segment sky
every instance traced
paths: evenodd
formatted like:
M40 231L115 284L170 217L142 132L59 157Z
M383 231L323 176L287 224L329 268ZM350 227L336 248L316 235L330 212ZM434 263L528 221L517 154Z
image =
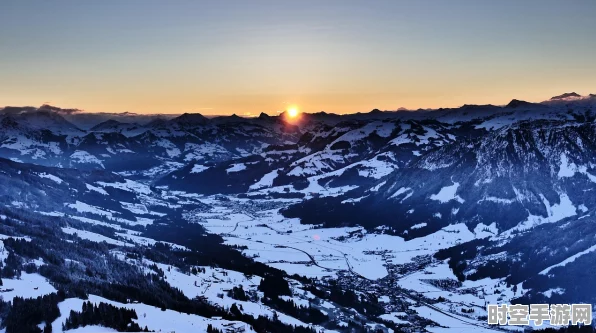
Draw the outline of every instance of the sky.
M0 106L40 105L46 103L66 108L78 108L93 112L180 113L257 115L261 112L274 114L296 104L304 112L324 111L338 113L366 112L376 108L383 110L453 107L469 104L505 104L513 98L539 102L561 93L573 91L583 95L596 92L596 0L508 0L490 1L468 0L361 0L290 1L240 0L210 1L105 0L101 1L60 0L0 1Z

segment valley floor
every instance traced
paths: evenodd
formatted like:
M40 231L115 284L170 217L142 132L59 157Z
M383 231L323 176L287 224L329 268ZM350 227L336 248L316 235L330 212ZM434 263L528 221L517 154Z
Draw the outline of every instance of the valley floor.
M401 311L405 300L409 312L435 322L425 328L432 332L473 332L496 331L486 324L486 305L506 303L525 292L520 285L508 287L502 279L486 279L459 283L447 263L433 258L436 251L485 236L484 232L473 233L463 224L452 225L428 236L407 241L398 236L384 234L382 227L370 233L359 227L331 228L300 224L300 220L284 218L278 211L289 204L291 200L266 200L260 201L235 198L231 196L222 201L215 198L201 198L202 202L212 207L209 211L187 213L185 217L190 221L203 225L208 231L222 236L227 244L240 247L244 255L286 272L326 280L337 280L345 288L377 294L387 311L383 319L406 325L411 314ZM518 326L507 326L500 329L520 330ZM550 327L546 324L540 328Z

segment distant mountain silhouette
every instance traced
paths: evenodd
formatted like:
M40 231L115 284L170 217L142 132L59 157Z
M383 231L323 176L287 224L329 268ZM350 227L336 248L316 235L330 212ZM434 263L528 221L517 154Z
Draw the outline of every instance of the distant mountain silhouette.
M109 119L105 121L98 124L90 129L92 131L100 131L106 129L113 128L123 123L113 119Z
M572 93L564 93L564 94L552 97L551 100L560 100L572 97L578 98L582 96L574 92L570 92Z
M509 104L506 105L506 108L511 108L530 107L544 107L543 105L535 103L533 103L521 100L520 100L515 99L511 100Z
M199 113L185 113L180 116L172 119L170 121L174 123L177 123L181 125L194 125L205 124L210 120L207 118Z
M145 125L145 127L149 127L149 128L153 127L157 127L165 125L167 122L167 120L162 118L157 118L150 121L150 122Z
M258 119L262 120L266 120L271 119L271 118L272 117L267 114L263 112L262 111L258 117Z

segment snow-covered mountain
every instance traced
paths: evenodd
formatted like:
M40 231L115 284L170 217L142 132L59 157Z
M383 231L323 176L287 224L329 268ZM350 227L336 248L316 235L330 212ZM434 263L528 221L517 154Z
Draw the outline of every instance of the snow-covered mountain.
M300 120L287 121L285 115L248 118L235 116L208 118L196 113L172 117L138 118L132 115L89 118L79 111L43 106L39 108L5 108L0 114L0 218L2 297L14 303L0 314L6 332L14 332L26 309L57 309L34 312L34 327L51 326L56 332L82 326L134 327L167 330L297 332L493 331L486 323L486 303L596 303L596 289L591 284L591 266L596 259L596 235L593 226L596 209L596 97L566 93L538 104L515 99L503 106L467 105L460 108L410 111L378 111L341 116L322 112L302 115ZM125 323L93 317L93 307L118 312ZM134 309L136 317L123 308Z
M81 130L63 117L64 113L61 108L49 112L46 105L38 109L32 108L5 108L0 114L0 156L17 161L40 164L50 166L108 170L139 178L154 178L179 168L192 161L211 163L238 158L261 152L263 148L269 145L290 142L298 137L301 132L296 127L277 120L253 121L234 116L209 119L199 114L186 114L167 120L157 118L145 124L135 123L127 123L112 119L101 122L85 130ZM70 120L77 120L75 114L69 114ZM85 113L79 116L86 119Z

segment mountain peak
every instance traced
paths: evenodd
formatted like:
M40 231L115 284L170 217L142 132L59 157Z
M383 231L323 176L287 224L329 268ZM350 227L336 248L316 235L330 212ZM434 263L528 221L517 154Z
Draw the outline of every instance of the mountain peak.
M106 129L114 127L119 125L123 123L113 119L109 119L105 121L98 124L94 126L89 130L93 131L97 131Z
M60 113L46 109L42 110L32 111L15 114L12 114L19 123L32 129L41 130L51 130L59 132L68 131L72 131L77 132L81 130L73 124L66 120Z
M497 107L491 104L465 104L460 108L466 110L473 109L492 109Z
M143 126L148 127L157 127L162 126L167 123L167 120L163 118L159 117L157 117L146 124Z
M572 93L566 93L556 96L552 97L550 100L563 100L571 98L581 98L582 96L574 92L570 92Z
M524 107L535 106L536 104L529 102L521 100L516 99L512 99L506 106L506 108L513 108Z
M173 122L184 124L194 125L199 124L204 124L208 122L208 118L199 113L184 113L182 115L171 120Z
M272 117L267 114L263 112L262 111L258 117L258 119L264 120L269 119Z

